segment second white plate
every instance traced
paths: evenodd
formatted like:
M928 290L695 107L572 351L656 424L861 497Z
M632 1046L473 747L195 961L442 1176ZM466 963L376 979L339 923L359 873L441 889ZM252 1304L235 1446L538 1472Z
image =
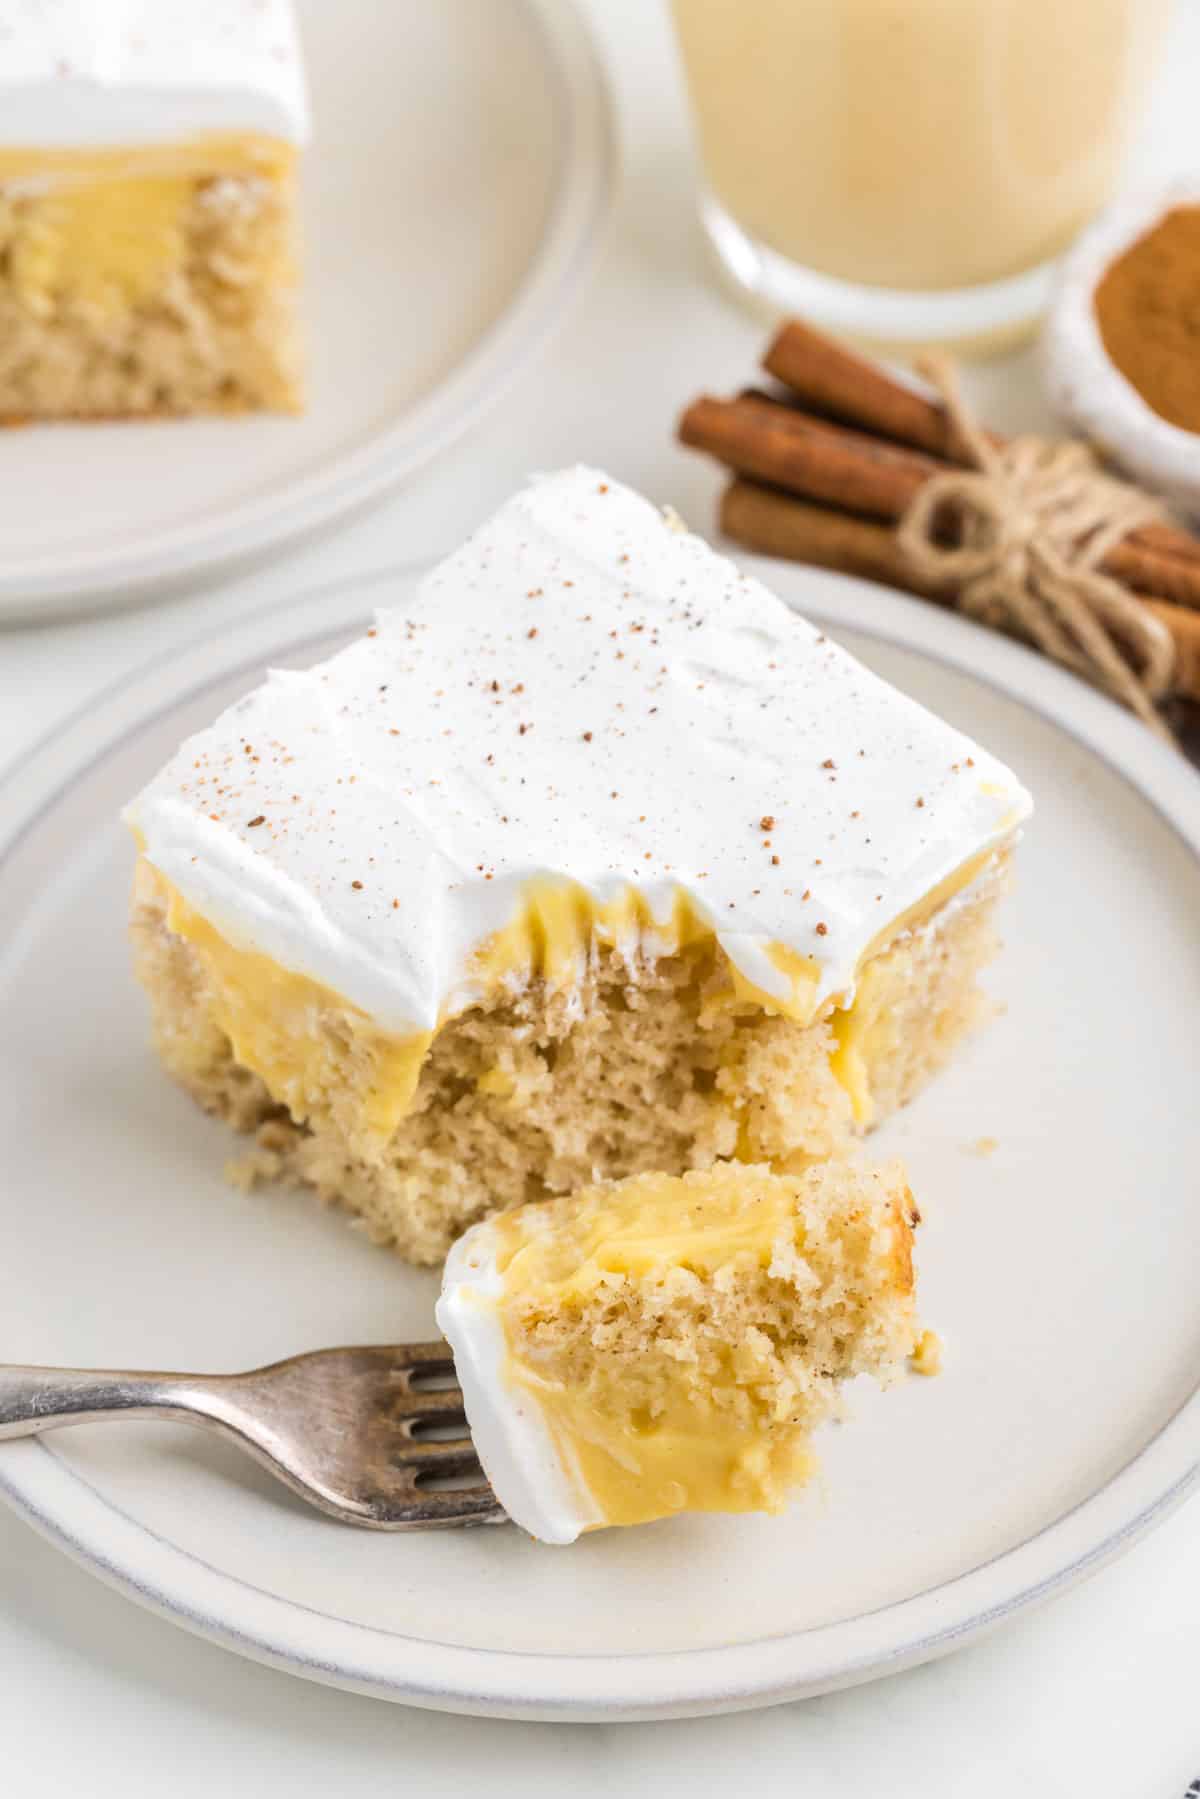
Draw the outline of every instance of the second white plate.
M915 602L807 570L768 565L763 575L891 679L978 735L1019 769L1037 797L993 985L1006 1011L875 1143L905 1155L925 1217L919 1244L922 1312L946 1337L946 1372L886 1394L856 1390L848 1427L822 1435L823 1478L782 1519L689 1517L550 1550L507 1528L393 1537L333 1526L222 1445L161 1426L111 1423L0 1446L0 1493L85 1564L184 1626L296 1672L417 1704L510 1715L612 1719L717 1710L817 1692L942 1653L1100 1564L1194 1486L1200 1466L1200 1222L1195 1042L1200 1006L1200 791L1193 771L1113 706L1023 649ZM0 794L0 1225L4 1356L83 1365L238 1368L327 1343L428 1337L435 1279L408 1269L303 1194L234 1192L221 1177L231 1138L168 1082L148 1048L145 1009L129 972L124 923L132 852L116 810L179 742L257 678L265 662L309 663L378 603L403 604L411 573L308 597L140 674L90 707L18 767Z
M411 473L467 428L543 339L588 265L611 194L616 158L608 95L592 43L569 0L393 0L301 0L300 17L313 100L314 140L305 165L306 245L305 309L311 353L311 401L305 417L41 426L0 433L0 619L36 619L179 583L319 528Z

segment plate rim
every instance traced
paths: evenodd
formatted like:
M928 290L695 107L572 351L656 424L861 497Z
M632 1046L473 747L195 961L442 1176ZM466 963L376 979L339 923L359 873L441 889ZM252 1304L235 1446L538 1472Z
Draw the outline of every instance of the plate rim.
M6 560L0 572L0 623L29 623L96 610L119 595L119 604L138 605L160 590L164 596L268 558L358 512L419 471L472 427L514 381L575 297L600 248L617 189L619 161L615 108L609 75L593 33L573 0L507 0L528 18L530 34L540 43L553 89L558 149L549 201L537 243L509 299L447 377L392 424L320 469L207 521L163 526L137 544L62 554L49 550Z
M575 1656L452 1645L340 1619L256 1587L173 1544L107 1499L40 1439L0 1446L0 1498L91 1572L163 1617L241 1654L303 1677L421 1707L511 1718L610 1721L701 1715L778 1703L848 1686L940 1656L1064 1590L1125 1550L1200 1485L1200 1384L1129 1462L1082 1501L1014 1547L939 1585L844 1621L715 1648ZM826 625L854 630L966 673L1048 720L1130 785L1200 863L1200 793L1193 768L1110 701L1026 648L914 600L850 577L747 557L743 564ZM380 590L431 565L410 562L327 582L300 597L258 608L216 640L208 633L153 658L75 710L16 759L0 779L0 879L9 856L77 771L117 746L122 736L221 677L365 619Z

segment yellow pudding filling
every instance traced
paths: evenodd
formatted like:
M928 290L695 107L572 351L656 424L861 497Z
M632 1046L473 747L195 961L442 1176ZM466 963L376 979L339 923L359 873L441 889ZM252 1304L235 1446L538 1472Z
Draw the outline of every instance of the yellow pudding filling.
M835 1407L837 1382L853 1373L893 1374L916 1341L912 1302L911 1199L899 1168L871 1172L829 1163L795 1177L730 1163L676 1178L653 1172L498 1216L493 1222L496 1267L504 1282L499 1307L507 1349L506 1384L533 1400L561 1456L606 1525L630 1525L685 1511L778 1511L814 1468L810 1432Z
M236 948L143 858L139 876L165 900L167 929L188 944L206 971L213 995L215 1023L228 1035L236 1061L262 1079L272 1095L302 1125L321 1113L321 1096L336 1088L344 1120L353 1121L355 1140L381 1151L413 1105L423 1065L437 1033L425 1030L400 1037L383 1031L359 1008L306 975L290 971L263 954ZM513 921L485 941L474 956L467 987L482 998L510 986L543 982L552 990L570 990L598 943L663 958L715 943L712 928L685 894L678 895L670 918L655 919L644 896L632 888L601 904L573 882L530 881ZM872 1122L871 1070L894 1052L904 1027L903 1005L910 974L880 951L901 932L915 930L979 874L990 858L982 855L965 864L878 937L858 975L854 1003L845 1009L832 1004L830 1070L849 1096L857 1123ZM767 955L788 983L784 996L758 988L719 951L709 959L700 1022L724 1010L780 1016L806 1027L816 1017L817 963L784 945L772 945ZM508 1070L495 1066L475 1078L475 1091L502 1102L512 1096L516 1085ZM735 1086L739 1047L735 1036L725 1054ZM743 1119L736 1154L750 1159L749 1136ZM738 1095L724 1096L737 1115Z
M228 1035L236 1062L258 1075L299 1124L314 1117L334 1074L358 1108L363 1135L380 1149L410 1110L434 1031L395 1037L379 1029L365 1012L308 976L289 971L265 955L235 947L143 858L140 877L165 900L167 929L188 944L206 971L214 998L214 1022ZM594 943L653 942L654 954L667 956L712 939L712 932L682 894L669 921L655 922L643 897L631 889L601 905L572 883L530 881L521 910L509 925L485 940L473 960L470 985L481 994L494 993L510 982L545 981L551 988L569 988ZM794 983L792 993L780 1000L753 988L725 962L708 998L712 1006L737 1002L795 1015L817 977L813 963L784 950L780 965ZM479 1076L475 1090L499 1099L510 1097L516 1083L498 1067ZM344 1070L331 1071L330 1050L355 1050L349 1091ZM345 1019L346 1030L337 1030L338 1015Z
M56 419L176 416L258 410L297 411L303 398L303 355L297 315L298 274L297 149L283 140L251 133L219 133L127 147L71 149L0 148L0 419Z
M511 922L486 940L473 957L472 978L486 990L513 981L543 980L554 989L573 986L596 945L633 949L642 956L668 957L715 941L713 928L686 893L677 891L670 914L664 919L656 918L645 895L633 887L622 888L613 899L599 901L577 882L537 877L525 883L521 905ZM814 1015L820 971L815 961L783 945L772 945L767 956L782 978L783 992L769 992L751 983L726 957L719 958L719 973L705 996L709 1010L740 1003L808 1023Z
M857 1069L875 1123L909 1101L985 1010L976 978L997 947L991 917L1006 872L1003 857L926 930L905 930L861 971L855 1004L846 1018L831 1004L808 1023L781 1015L771 996L738 999L728 961L711 934L665 955L662 939L615 931L620 949L590 938L582 949L578 897L558 892L508 934L508 957L490 940L433 1033L391 1035L336 991L226 940L217 912L201 918L141 857L130 920L138 975L151 999L156 1046L166 1066L203 1107L254 1138L234 1169L241 1182L286 1181L305 1186L359 1214L371 1236L424 1265L439 1263L454 1239L479 1218L606 1180L658 1169L673 1175L734 1160L791 1174L848 1151L855 1126L846 1084Z
M136 306L159 294L171 273L185 265L190 251L190 212L198 187L224 176L279 182L291 176L296 152L283 141L249 135L217 135L174 145L152 145L137 149L0 150L0 211L7 213L7 275L16 296L33 313L45 313L67 296L104 314Z
M259 175L275 179L293 170L297 155L296 147L282 139L256 133L206 133L178 142L151 143L138 146L87 147L0 146L0 186L18 186L25 192L45 192L51 185L92 186L139 177L192 178L222 174Z
M228 1037L236 1060L263 1080L273 1096L301 1124L318 1114L329 1091L339 1092L359 1116L367 1138L382 1147L409 1110L433 1033L417 1033L401 1038L380 1031L367 1014L307 976L288 971L268 956L235 948L143 859L139 866L139 876L166 897L166 928L189 945L206 971L214 999L215 1022Z
M872 1093L871 1070L893 1058L901 1043L907 1024L906 1003L909 999L907 971L883 952L905 933L924 928L944 906L964 892L996 862L996 853L988 850L968 859L877 935L860 960L853 1005L835 1010L831 1020L836 1046L830 1060L831 1070L850 1098L856 1124L864 1128L873 1123L876 1108Z

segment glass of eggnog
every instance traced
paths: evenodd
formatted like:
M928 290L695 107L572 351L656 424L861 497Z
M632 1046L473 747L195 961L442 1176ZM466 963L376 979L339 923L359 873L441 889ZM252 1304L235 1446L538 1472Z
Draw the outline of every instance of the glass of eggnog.
M703 170L701 209L704 227L725 274L768 309L798 312L833 329L895 345L939 342L987 348L1012 340L1035 320L1047 299L1053 260L1112 193L1174 0L672 0Z

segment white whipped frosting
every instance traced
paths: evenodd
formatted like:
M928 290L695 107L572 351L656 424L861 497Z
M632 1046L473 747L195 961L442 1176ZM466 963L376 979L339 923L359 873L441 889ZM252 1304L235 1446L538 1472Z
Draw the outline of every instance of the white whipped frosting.
M0 145L20 148L131 147L161 141L179 141L206 132L255 132L301 143L308 135L308 110L299 45L290 0L0 0Z
M602 1522L602 1515L576 1470L566 1467L530 1388L510 1384L506 1374L508 1351L497 1308L504 1282L497 1266L498 1234L490 1220L472 1227L452 1248L445 1264L442 1292L436 1307L436 1324L451 1347L472 1440L497 1499L513 1521L544 1543L571 1544L586 1527Z
M323 983L396 1032L429 1029L472 998L470 959L482 940L518 914L530 879L566 877L601 902L634 885L665 922L680 890L709 921L732 962L754 985L779 998L789 989L767 950L782 944L818 963L821 998L851 994L858 960L877 934L968 859L1010 839L1032 803L1009 769L877 677L698 538L672 528L650 503L591 468L578 467L536 480L424 579L411 600L340 654L306 672L278 672L179 751L127 811L153 865L237 947L258 951Z

